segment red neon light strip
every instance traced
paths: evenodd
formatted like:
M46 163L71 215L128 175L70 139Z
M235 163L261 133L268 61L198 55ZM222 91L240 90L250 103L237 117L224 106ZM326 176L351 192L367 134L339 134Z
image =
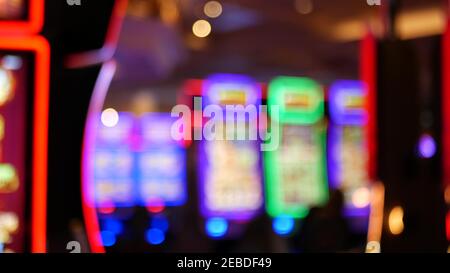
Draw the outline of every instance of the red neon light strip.
M106 36L105 42L101 49L95 50L79 53L73 54L67 57L65 63L68 68L77 68L87 66L104 62L110 60L113 56L116 49L121 29L124 16L125 16L128 3L128 0L116 0Z
M442 58L443 62L442 67L443 90L442 91L442 108L443 122L442 127L443 156L443 175L444 185L450 185L450 109L449 105L450 101L450 20L443 36L442 45Z
M44 20L45 0L29 0L28 12L29 16L28 20L18 21L8 21L0 22L0 34L12 35L13 34L35 34L39 33L42 29Z
M376 40L372 33L369 32L364 38L361 43L361 53L360 60L361 58L360 74L361 80L367 84L368 91L367 102L367 107L369 115L367 129L369 157L368 164L369 174L370 178L374 180L377 179L377 162L376 164L377 156L377 110L376 103L377 77L376 70L377 64L376 57L377 59Z
M35 99L34 103L33 128L32 173L32 192L31 247L31 251L41 253L46 251L46 222L47 210L46 206L47 202L47 168L48 122L49 98L50 48L48 42L43 38L39 36L31 36L18 38L12 37L4 38L0 38L0 48L8 50L29 51L35 52L36 56L35 67L35 86L34 95Z
M100 233L99 223L95 206L94 193L92 192L93 174L93 167L88 160L94 148L94 143L96 136L96 126L97 118L102 109L107 92L116 70L116 64L111 61L104 65L101 70L94 89L89 108L84 135L82 154L82 160L81 164L82 168L82 182L81 186L83 211L88 239L92 252L97 253L104 253L105 251Z

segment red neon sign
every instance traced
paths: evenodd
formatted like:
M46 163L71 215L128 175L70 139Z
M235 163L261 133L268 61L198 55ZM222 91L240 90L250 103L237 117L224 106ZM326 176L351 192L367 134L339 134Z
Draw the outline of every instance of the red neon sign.
M26 19L20 20L21 19L9 20L0 20L0 35L25 34L35 34L39 33L42 29L43 24L44 20L44 16L45 0L29 0L26 14L28 15ZM27 3L23 0L23 4Z
M46 40L39 36L28 36L26 37L16 37L0 38L0 49L5 50L28 52L33 52L35 55L34 80L34 94L33 117L32 164L32 171L31 192L32 198L31 202L32 208L31 215L31 252L46 252L46 211L47 189L47 167L48 123L49 97L50 48Z

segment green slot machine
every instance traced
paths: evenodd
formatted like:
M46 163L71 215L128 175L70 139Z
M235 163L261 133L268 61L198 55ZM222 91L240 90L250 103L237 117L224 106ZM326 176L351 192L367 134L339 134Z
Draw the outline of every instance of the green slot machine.
M324 204L328 198L328 190L326 172L325 135L324 112L324 92L319 84L309 78L283 77L278 77L269 84L268 91L268 105L270 124L272 132L279 132L279 145L277 149L264 152L264 158L266 181L266 208L268 213L273 219L273 230L280 235L289 235L295 230L295 220L301 219L307 216L310 208Z

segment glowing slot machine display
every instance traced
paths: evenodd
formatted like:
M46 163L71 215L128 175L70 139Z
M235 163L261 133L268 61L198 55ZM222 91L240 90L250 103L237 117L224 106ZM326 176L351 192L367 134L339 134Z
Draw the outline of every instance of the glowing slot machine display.
M329 108L330 118L328 159L329 179L331 187L342 191L344 195L346 215L351 217L362 216L368 216L370 212L370 183L368 166L369 154L366 128L368 119L368 113L366 109L366 105L367 90L364 83L357 81L338 81L331 86L329 93Z
M322 88L314 81L307 78L285 77L278 77L269 84L268 91L268 100L270 123L270 129L279 132L279 149L264 152L264 162L266 178L266 208L270 216L274 218L273 228L276 233L283 235L291 233L295 227L294 220L306 217L310 207L322 205L328 200L328 189L326 173L325 138L325 130L323 122L324 112L324 96Z
M97 137L95 143L95 150L92 158L94 166L94 170L93 184L95 196L94 200L97 208L100 214L106 214L118 207L131 207L135 205L135 192L134 177L135 173L134 168L133 139L136 123L135 119L132 114L123 112L118 113L111 109L106 109L102 114Z
M42 29L44 1L0 0L0 252L46 252L46 208L48 109L50 48L46 40L36 34Z
M260 141L249 137L237 137L248 135L245 131L255 129L255 125L258 121L258 107L260 106L261 90L260 86L247 77L238 75L219 74L211 76L204 82L203 95L203 111L213 105L218 109L217 116L212 115L204 124L203 128L207 128L209 123L214 119L219 122L214 126L215 136L209 139L203 139L199 146L199 160L200 204L201 212L206 221L205 228L208 235L214 238L226 237L235 235L234 231L243 226L235 223L244 223L250 220L261 211L263 204L263 192L261 168ZM247 106L254 109L254 115L246 113ZM223 116L222 120L218 120L218 116Z
M184 205L187 200L186 169L186 151L183 142L175 140L171 134L171 129L176 119L171 117L170 113L148 113L140 118L140 147L137 155L138 175L137 187L139 194L139 199L142 206L146 207L149 213L150 223L145 235L146 241L151 245L161 245L166 239L167 234L170 229L170 223L176 215L174 208Z
M140 151L138 155L139 181L139 193L142 204L150 210L163 206L164 207L179 206L184 204L187 198L186 187L186 159L185 150L182 142L174 140L171 135L171 128L176 120L168 113L151 113L144 115L141 119L141 130L142 138Z

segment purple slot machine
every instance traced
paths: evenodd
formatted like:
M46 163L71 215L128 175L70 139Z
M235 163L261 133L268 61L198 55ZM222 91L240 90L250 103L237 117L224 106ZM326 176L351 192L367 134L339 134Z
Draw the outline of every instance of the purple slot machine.
M359 81L338 81L332 85L329 91L329 110L330 118L328 159L329 181L330 187L341 190L344 196L344 212L347 217L351 219L353 223L358 230L366 230L368 218L370 211L371 192L370 188L369 161L369 142L367 136L368 112L366 108L367 93L367 89L364 83Z
M203 126L203 130L211 127L211 122L215 123L213 136L205 135L199 146L199 175L200 205L201 213L205 220L205 231L210 238L233 238L238 236L247 222L257 215L263 207L263 190L261 168L260 140L250 138L252 129L257 130L253 125L257 123L258 116L256 108L260 106L261 92L261 87L250 79L243 76L221 74L212 76L205 81L203 89L203 111L207 119ZM241 137L246 135L246 130L250 131L249 138ZM254 111L245 112L254 106Z
M166 237L173 227L172 223L177 220L175 208L182 206L186 203L187 199L186 170L186 152L183 141L174 140L171 134L171 128L176 119L171 117L170 113L147 113L140 118L140 147L137 156L138 175L137 181L140 205L146 207L149 214L150 223L145 233L145 239L147 243L154 246L161 245L166 241Z

